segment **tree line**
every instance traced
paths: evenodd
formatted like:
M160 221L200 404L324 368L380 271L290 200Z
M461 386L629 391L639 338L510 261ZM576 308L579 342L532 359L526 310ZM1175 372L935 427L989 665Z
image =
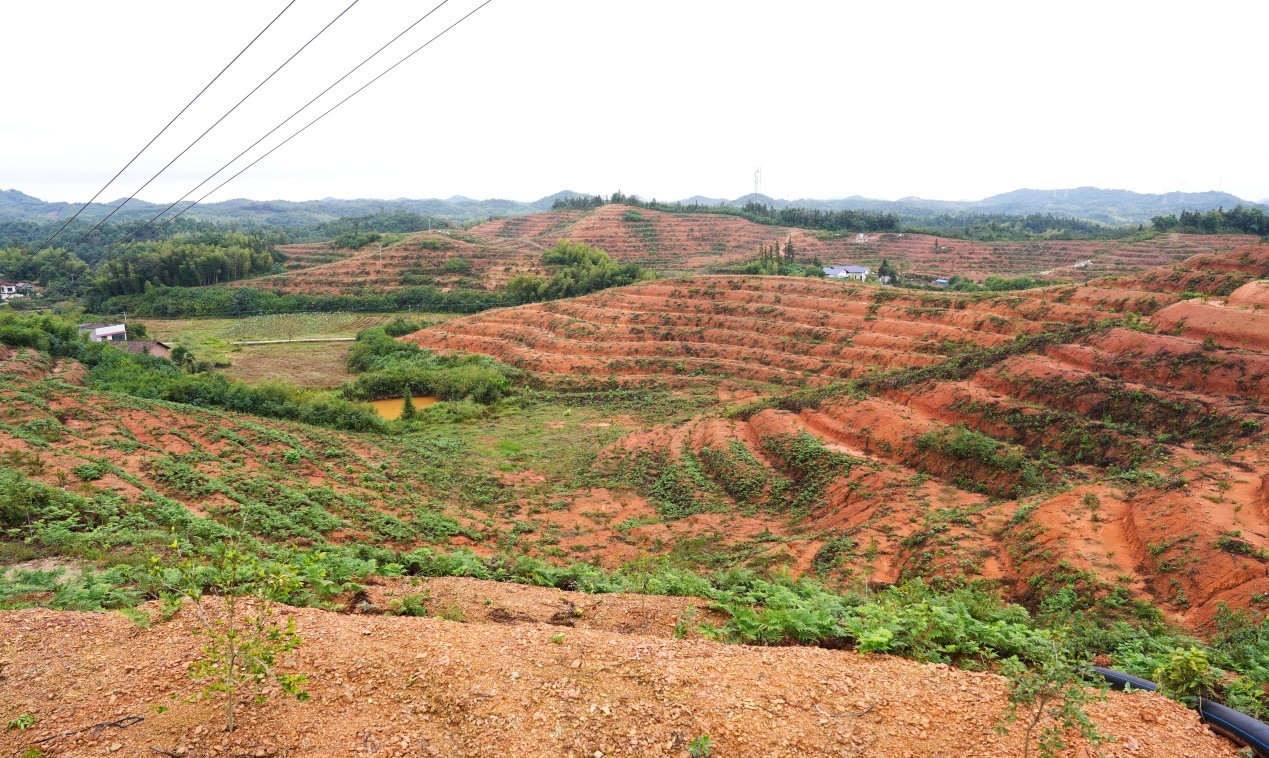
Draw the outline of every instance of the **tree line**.
M1249 234L1261 236L1269 236L1269 216L1258 208L1237 207L1227 212L1222 208L1206 212L1192 211L1182 211L1179 217L1173 214L1165 216L1157 216L1152 219L1152 226L1158 232L1180 232L1200 234Z
M261 237L249 237L239 232L211 233L149 245L118 258L106 261L93 275L93 286L104 296L138 294L156 286L175 287L203 287L269 273L280 261L281 255Z
M297 293L283 293L251 287L223 287L191 288L157 286L138 294L105 298L91 292L83 301L91 312L106 313L125 312L139 316L178 318L205 316L233 317L246 315L344 311L351 312L380 312L403 311L474 313L494 308L518 305L528 301L500 292L469 290L442 291L432 286L408 287L376 294L354 295L312 295Z
M433 229L453 228L452 224L446 219L397 209L391 212L382 211L375 214L335 219L286 230L287 242L309 242L336 239L346 235L352 237L389 233L411 233Z
M896 214L859 210L825 210L789 207L777 209L752 201L745 204L744 210L760 223L837 232L888 232L899 231L901 218Z
M1139 226L1111 226L1091 220L1037 213L1024 215L974 213L943 214L931 217L905 218L897 214L865 210L824 210L799 207L778 208L751 201L742 206L674 203L647 201L617 191L607 197L601 195L560 198L553 203L552 210L592 210L607 204L620 204L675 214L699 213L738 216L757 223L845 233L870 232L904 232L936 234L947 237L985 241L1002 241L1044 239L1109 239L1125 237L1142 230Z
M858 210L827 211L803 208L789 208L777 209L758 203L750 202L741 207L726 205L691 204L658 202L654 199L647 201L617 191L606 198L602 195L561 198L553 202L552 210L592 210L607 204L628 205L667 213L684 214L712 214L738 216L759 224L788 226L829 231L858 232L870 231L879 232L899 230L900 218L895 214Z
M93 225L79 220L72 222L49 249L33 252L59 228L61 222L1 221L0 279L33 282L45 287L57 286L57 295L83 295L97 288L106 296L139 293L147 286L205 286L268 273L281 258L274 248L281 244L337 239L337 246L359 248L376 241L383 233L406 233L453 226L444 219L398 210L362 216L315 222L294 228L274 228L259 225L217 222L181 217L139 244L124 244L135 232L139 238L151 233L140 220L104 223L68 252L65 248L83 238ZM109 253L101 268L90 275L88 264Z
M1002 241L1097 239L1116 239L1129 236L1142 230L1141 226L1109 226L1092 220L1036 213L1024 215L970 213L956 213L923 218L904 225L904 231L985 242Z

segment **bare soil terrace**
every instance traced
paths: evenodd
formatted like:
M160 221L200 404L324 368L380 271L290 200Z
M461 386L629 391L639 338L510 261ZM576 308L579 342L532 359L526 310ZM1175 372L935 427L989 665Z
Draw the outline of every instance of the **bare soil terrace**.
M1047 583L1075 580L1097 593L1147 598L1190 627L1204 626L1222 602L1244 607L1269 592L1269 451L1263 402L1269 398L1269 335L1259 308L1269 267L1269 246L1255 246L1137 275L996 296L926 293L784 277L694 277L649 283L570 300L495 311L442 324L405 337L427 348L481 352L535 372L545 382L573 386L595 376L616 384L687 386L746 381L770 398L853 378L864 394L839 391L747 410L742 402L682 424L635 433L610 446L603 460L625 471L647 456L703 471L700 496L720 498L748 516L782 524L779 560L798 573L883 582L931 576L996 579L1022 599L1042 597ZM820 475L788 441L804 438L842 455L822 492L791 517L786 485Z
M372 246L359 251L335 250L314 243L282 247L290 259L285 274L235 282L233 286L264 286L290 292L351 293L423 283L444 287L473 286L495 289L518 273L541 273L541 253L563 238L604 249L617 260L637 263L664 273L700 274L755 258L760 247L793 243L801 259L818 258L828 264L859 263L876 267L884 257L908 273L935 276L1037 275L1079 281L1177 262L1198 254L1223 252L1256 242L1255 236L1162 234L1143 240L1106 240L1003 242L977 242L901 233L840 234L753 223L741 217L715 214L674 214L607 204L593 211L556 211L485 222L467 231L448 230L419 233L380 248ZM470 263L470 274L447 273L442 266L455 257ZM625 214L635 209L643 220L631 221Z

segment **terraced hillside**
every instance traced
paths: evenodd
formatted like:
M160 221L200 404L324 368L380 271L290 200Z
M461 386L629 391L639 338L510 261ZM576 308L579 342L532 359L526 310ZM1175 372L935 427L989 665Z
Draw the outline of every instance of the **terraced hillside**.
M448 230L421 233L382 247L370 246L359 251L344 251L308 245L282 247L289 258L285 273L234 282L235 286L266 287L283 291L316 294L350 294L424 284L446 287L457 285L497 288L515 273L540 270L540 256L509 242L481 237L461 231Z
M1048 275L1065 280L1083 280L1177 262L1200 253L1222 252L1257 241L1254 237L1231 235L1208 236L1169 234L1142 240L1047 241L987 243L942 239L920 234L830 234L801 229L757 224L736 216L709 214L673 214L608 204L594 211L558 211L491 221L465 232L453 230L420 233L380 248L372 247L354 252L304 245L284 247L290 259L284 274L235 283L239 286L263 286L308 293L351 292L423 283L497 288L515 273L540 273L540 254L561 239L570 239L604 249L620 261L633 261L665 273L701 274L754 258L760 247L792 241L800 258L818 258L826 263L860 263L876 267L884 257L910 273L932 276ZM467 271L446 270L447 260L467 261Z
M185 513L242 522L248 531L284 542L383 540L413 539L412 531L405 523L430 492L425 482L395 483L380 470L379 461L391 455L373 436L352 436L308 426L94 391L82 387L83 368L0 345L0 451L6 467L20 471L31 480L100 501L101 518L129 512L147 529L189 528ZM112 535L100 536L110 545Z
M683 417L681 409L655 402L649 407L590 399L568 405L545 403L476 423L439 423L426 434L396 435L341 433L306 425L92 390L81 365L0 344L0 494L34 498L43 503L61 503L55 521L29 524L0 544L0 566L65 554L135 556L166 548L174 531L200 540L221 538L236 528L277 547L332 555L331 574L376 570L364 557L365 546L402 553L433 547L468 549L480 555L531 555L564 563L583 560L616 567L645 554L664 555L707 539L718 549L746 551L748 538L776 525L763 518L741 519L734 532L718 540L716 521L698 518L662 521L651 504L615 479L596 479L587 468L598 450L630 432L644 430L654 421ZM716 400L679 395L675 406L709 408Z
M722 514L768 521L780 549L772 560L823 576L888 582L918 576L1000 579L1019 597L1041 600L1060 587L1081 587L1089 602L1128 604L1134 598L1152 600L1193 626L1209 622L1222 602L1244 607L1269 594L1269 448L1263 404L1269 400L1269 317L1264 311L1269 245L1197 257L1170 269L1002 296L927 293L782 277L693 277L612 290L573 300L495 311L438 325L405 338L427 347L482 352L535 372L548 384L579 386L630 384L717 388L724 409L628 435L608 447L597 465L630 483L664 515Z

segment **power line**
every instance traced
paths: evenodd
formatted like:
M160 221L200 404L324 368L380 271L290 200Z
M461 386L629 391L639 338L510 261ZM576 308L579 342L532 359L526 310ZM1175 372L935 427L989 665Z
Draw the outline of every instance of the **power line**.
M179 217L287 143L302 133L387 74L401 65L491 2L493 0L485 0L481 4L408 54L298 130L282 141L177 213L168 218L164 223L130 244L136 244L159 233ZM106 256L104 253L88 263L90 267Z
M353 0L350 4L256 86L162 168L75 242L67 250L72 250L110 218L132 199L147 187L230 115L240 106L293 60L297 56L361 0Z
M292 0L218 73L135 155L100 189L31 255L36 255L44 249L105 191L112 184L182 115L270 28L297 0Z
M161 211L143 225L99 255L99 258L107 257L116 249L126 244L173 208L196 192L281 128L397 41L446 4L450 0L441 0L441 2L358 64L321 92L238 154L212 174Z

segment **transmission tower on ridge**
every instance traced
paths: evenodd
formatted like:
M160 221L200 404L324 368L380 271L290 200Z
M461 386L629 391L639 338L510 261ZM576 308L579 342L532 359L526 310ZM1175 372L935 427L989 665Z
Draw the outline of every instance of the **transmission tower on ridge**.
M760 167L754 171L754 185L753 202L757 204L761 191L762 171Z

